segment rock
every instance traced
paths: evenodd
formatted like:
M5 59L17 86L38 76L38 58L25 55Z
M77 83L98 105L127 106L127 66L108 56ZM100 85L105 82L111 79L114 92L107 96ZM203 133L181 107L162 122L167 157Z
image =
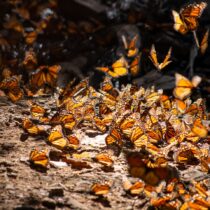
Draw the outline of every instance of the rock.
M55 209L56 205L56 204L55 200L54 200L50 198L44 198L42 202L42 205L50 209Z
M55 197L53 196L62 197L64 196L64 192L63 189L58 187L59 188L55 188L51 189L49 193L49 197Z

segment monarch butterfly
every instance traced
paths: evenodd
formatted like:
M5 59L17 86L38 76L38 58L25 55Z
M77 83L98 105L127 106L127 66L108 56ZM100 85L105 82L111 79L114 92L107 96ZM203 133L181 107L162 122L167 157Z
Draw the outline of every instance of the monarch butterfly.
M130 194L135 195L137 195L143 192L144 188L145 185L143 181L138 181L132 185L129 190Z
M71 90L70 91L68 97L72 97L74 99L72 100L78 101L82 100L80 99L82 98L89 95L89 78L86 78L83 80Z
M109 167L113 165L114 162L111 156L105 153L99 153L101 154L97 154L95 158L97 162L98 162L106 166L110 166Z
M196 135L196 134L191 131L191 132L188 133L185 138L186 138L186 140L193 142L194 142L194 143L199 141L200 139L200 137Z
M132 129L136 121L134 118L130 117L125 117L127 118L124 118L120 124L120 128L123 134L124 134L128 137L130 137L131 133L132 133Z
M68 143L68 141L66 137L65 138L62 131L62 127L59 125L58 125L54 127L51 131L48 137L48 141L54 146L59 149L63 149L67 147Z
M46 168L49 162L47 154L47 150L38 151L37 149L33 149L30 153L29 158L30 160L33 164L41 166Z
M108 108L112 111L114 111L118 100L118 98L113 96L110 94L103 91L101 91L101 92L103 96L102 100L103 98L103 103L105 103Z
M154 196L156 190L155 187L149 184L146 184L144 188L144 194L147 195L145 196L150 198Z
M158 157L154 159L147 159L145 162L148 168L155 168L166 167L167 165L167 159L163 157Z
M178 182L176 185L176 188L178 192L180 195L184 195L186 192L186 190L184 184L182 182Z
M206 198L208 197L208 188L204 185L198 182L193 181L194 186L196 190L201 197Z
M69 113L70 114L64 115L61 117L61 122L64 126L65 128L71 130L75 127L76 123L76 122L75 118L73 114Z
M29 70L33 70L37 64L37 59L35 54L33 50L31 49L28 51L26 51L25 56L23 62L24 63L22 63L25 68L25 69Z
M200 3L196 4L191 4L185 7L180 10L180 13L175 12L177 11L172 10L172 13L174 21L174 29L180 33L182 34L186 34L189 31L193 31L197 29L198 25L198 19L202 14L204 9L206 8L207 4L206 2L202 2Z
M46 111L43 107L36 104L33 104L31 107L30 111L32 116L36 118L38 118L43 117L46 112Z
M153 44L150 51L150 55L149 57L153 64L158 70L162 70L164 68L169 64L172 62L170 61L169 60L171 56L172 48L169 48L168 52L165 58L162 63L159 63L157 59L157 55L154 44Z
M181 114L185 113L185 112L187 108L187 103L186 102L179 99L175 99L175 101L176 107L180 114L181 112Z
M26 44L31 45L36 41L37 37L37 35L38 35L36 31L31 31L27 33L25 32L24 31L24 36Z
M111 112L112 114L112 110L104 103L102 102L97 103L99 104L95 104L95 111L96 115L101 117L101 116L110 114Z
M138 39L138 35L134 36L132 40L131 40L129 44L128 43L124 35L123 34L122 39L124 45L124 49L125 47L127 57L132 57L136 56L138 52L137 43Z
M103 119L97 118L99 117L94 117L93 124L94 122L94 124L100 132L105 133L107 130L107 126Z
M140 54L136 56L133 60L129 66L129 70L132 76L137 76L140 70L139 63L141 58L141 54Z
M149 130L146 132L148 136L151 143L157 143L161 141L163 137L163 134L161 128L158 128L154 130Z
M148 140L148 137L144 132L141 127L137 126L132 130L132 132L130 137L130 141L137 147L141 147L146 145Z
M206 129L204 125L202 125L201 119L198 119L198 118L194 121L192 129L192 132L201 138L205 138L208 134L208 130Z
M44 128L43 128L40 126L35 125L32 121L27 118L25 118L24 120L23 118L22 125L22 126L24 129L25 130L30 134L33 135L37 135L45 132Z
M173 192L175 187L178 182L178 179L177 178L173 178L169 180L167 186L166 187L166 191L170 193Z
M105 77L105 78L101 85L100 89L105 92L113 96L114 97L120 96L119 95L119 91L115 88L114 87L111 81L111 78L107 77Z
M200 203L197 199L197 203L196 201L191 202L187 202L187 206L189 209L193 209L200 210L200 209L204 210L208 210L210 206L208 201L202 200Z
M205 33L201 41L200 46L200 50L201 54L205 54L206 51L208 47L208 42L209 32L209 28Z
M75 150L79 148L80 142L78 138L74 135L68 135L66 138L68 139L68 143L67 147L70 148L75 149Z
M127 75L128 73L128 64L124 57L121 57L121 58L114 62L111 66L112 67L96 67L97 70L107 73L108 75L114 78L116 78Z
M164 196L160 198L151 198L150 202L153 207L160 207L164 205L165 203L166 205L166 201L167 202L172 198L169 196Z
M105 139L105 141L108 147L109 146L116 145L120 148L121 148L123 144L122 137L122 136L118 128L112 128L108 135Z
M96 195L103 195L108 194L110 190L110 186L107 184L102 184L96 183L91 186L91 191Z
M178 163L184 163L189 164L194 163L192 162L196 160L195 154L194 156L195 151L194 150L189 148L187 149L183 148L182 150L178 152L176 159Z
M190 96L193 88L197 87L201 81L201 77L197 76L194 76L192 79L192 81L188 80L187 78L180 74L176 73L175 76L176 81L175 84L176 86L173 91L173 95L177 98L181 100L183 100Z
M13 89L9 91L8 91L7 95L11 101L15 103L16 102L20 100L23 96L23 91L19 88L15 88L17 89Z
M171 142L171 138L172 140L177 134L177 133L174 128L172 124L168 121L166 121L166 129L165 136L164 137L167 142Z
M160 94L157 92L153 92L149 94L145 97L146 101L146 104L144 104L148 107L151 107L152 105L160 100Z
M47 84L52 87L54 87L56 80L58 76L59 71L60 73L61 67L58 65L54 65L52 66L41 66L33 73L32 74L31 79L31 83L33 86L37 86L40 87L46 84Z
M50 123L53 124L61 124L67 129L72 130L76 124L77 123L75 119L73 114L69 113L70 114L64 114L57 112L59 113L57 113L51 118Z
M172 105L171 106L171 102L168 96L166 95L161 95L160 98L160 103L163 108L168 110L171 109Z
M19 79L17 76L12 76L7 78L6 78L2 81L0 83L0 89L4 90L11 101L15 103L16 102L22 98L23 96L23 92L20 88Z

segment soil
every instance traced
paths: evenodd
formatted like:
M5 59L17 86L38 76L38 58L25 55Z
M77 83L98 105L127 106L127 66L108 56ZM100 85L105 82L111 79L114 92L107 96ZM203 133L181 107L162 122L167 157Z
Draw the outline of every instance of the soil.
M105 168L96 163L91 163L92 168L79 170L73 169L69 166L60 168L56 168L51 165L49 169L45 171L39 170L33 167L29 164L29 154L32 148L44 148L56 152L56 149L46 144L45 140L42 138L27 137L20 125L23 118L28 116L29 112L29 108L25 101L22 101L17 104L13 104L7 101L7 99L2 97L0 102L1 104L1 111L0 115L1 122L0 135L0 168L1 172L0 185L0 192L1 196L0 203L0 209L67 209L96 209L133 209L146 200L136 200L134 197L126 196L122 186L122 174L127 174L127 164L120 158L115 162L114 170L105 172ZM90 193L91 184L106 180L112 183L112 192L103 197L99 197ZM94 146L94 143L90 145L86 142L83 148L87 153L90 158L103 149L105 145L104 138L103 138L101 145ZM50 98L44 99L49 102Z

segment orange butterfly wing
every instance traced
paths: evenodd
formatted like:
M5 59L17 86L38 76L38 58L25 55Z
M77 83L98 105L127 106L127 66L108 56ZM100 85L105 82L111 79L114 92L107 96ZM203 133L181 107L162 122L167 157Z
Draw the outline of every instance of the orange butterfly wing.
M48 140L51 144L59 149L63 149L68 145L68 141L64 136L62 132L62 129L60 125L56 126L55 126L50 133L48 137Z
M185 23L189 30L193 31L194 29L195 31L198 26L198 19L201 15L202 14L204 9L206 8L207 4L206 2L202 2L198 4L191 4L187 6L180 10L180 15L182 19Z
M47 154L46 153L47 151L46 150L40 151L39 151L35 149L31 151L29 157L30 160L33 164L41 166L46 168L48 164L49 163Z
M180 74L176 73L175 75L176 79L176 86L173 92L173 93L176 99L177 98L181 100L183 100L188 97L191 93L192 88L194 87L192 83L185 77Z
M201 54L205 54L206 51L208 47L208 42L209 32L209 28L205 33L202 40L200 44L200 48Z
M137 76L140 70L139 63L141 58L141 54L137 55L131 63L129 69L132 76Z

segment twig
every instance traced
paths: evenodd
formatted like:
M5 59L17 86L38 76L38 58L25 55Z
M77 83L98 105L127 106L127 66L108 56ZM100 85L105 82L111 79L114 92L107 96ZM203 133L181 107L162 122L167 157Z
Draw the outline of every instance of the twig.
M196 31L191 32L193 33L193 35L197 48L200 48L200 46L197 36Z
M195 43L191 48L190 52L189 65L188 63L189 71L189 77L191 78L193 76L194 72L194 63L196 58L198 54L198 51L200 47L196 32L196 31L191 32L193 33L193 35Z

